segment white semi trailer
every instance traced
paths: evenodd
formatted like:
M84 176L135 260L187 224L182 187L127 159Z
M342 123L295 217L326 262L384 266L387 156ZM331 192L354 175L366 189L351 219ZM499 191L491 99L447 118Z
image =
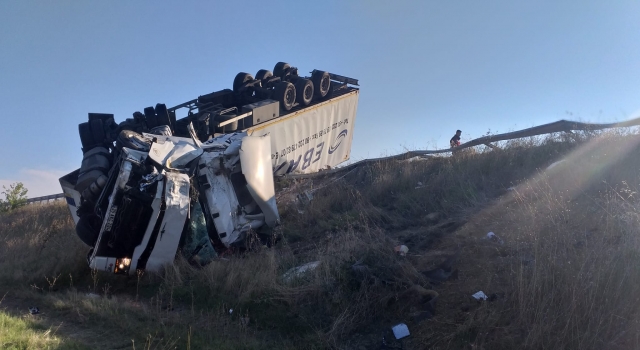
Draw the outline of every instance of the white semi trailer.
M173 261L179 251L194 262L206 262L204 250L214 254L236 247L242 249L250 238L259 238L268 244L271 229L277 226L280 220L275 200L274 177L292 173L310 173L333 167L349 159L358 101L357 80L314 69L308 78L299 76L296 68L280 61L272 72L260 69L255 78L247 73L238 73L232 88L214 92L171 108L159 103L120 123L115 123L113 115L90 113L88 122L78 125L84 155L81 167L59 179L79 236L89 246L88 261L91 268L124 274L134 274L139 270L156 270Z

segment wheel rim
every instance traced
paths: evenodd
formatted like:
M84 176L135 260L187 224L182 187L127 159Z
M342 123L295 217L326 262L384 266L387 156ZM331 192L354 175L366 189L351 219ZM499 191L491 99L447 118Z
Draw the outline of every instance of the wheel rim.
M285 100L287 104L292 104L294 99L294 93L293 89L289 89L286 91Z
M324 76L321 82L322 91L328 91L330 83L330 79L328 77Z
M311 86L307 85L304 90L304 96L305 100L310 100L312 98L312 94L313 94Z

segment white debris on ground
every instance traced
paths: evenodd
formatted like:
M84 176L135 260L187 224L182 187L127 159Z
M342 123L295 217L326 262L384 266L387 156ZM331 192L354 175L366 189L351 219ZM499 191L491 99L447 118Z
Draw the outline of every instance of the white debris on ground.
M405 256L408 252L409 250L407 246L405 245L400 245L395 247L394 246L394 251L401 256Z
M396 339L400 339L409 336L410 334L409 330L406 324L402 323L392 326L392 330L394 335Z
M500 244L504 244L504 241L493 232L488 232L485 238L491 241L496 242Z
M477 300L487 300L488 298L486 294L482 291L478 291L472 295L473 298Z
M310 262L303 265L299 266L289 269L286 273L282 275L282 279L286 282L289 282L295 278L299 278L305 275L305 274L314 270L320 265L321 261L313 261L315 262Z

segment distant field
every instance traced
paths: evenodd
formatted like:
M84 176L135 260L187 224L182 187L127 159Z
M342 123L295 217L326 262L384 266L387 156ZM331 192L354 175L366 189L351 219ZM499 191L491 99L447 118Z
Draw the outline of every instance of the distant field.
M31 205L0 216L0 299L0 349L377 349L392 348L421 349L640 349L640 210L638 192L640 185L640 135L605 132L568 134L504 142L496 149L473 148L451 156L412 161L387 161L323 179L278 182L278 199L281 210L283 241L273 248L260 248L240 256L229 256L197 269L181 259L160 274L147 273L129 278L93 272L86 266L87 247L76 236L65 204ZM281 277L289 268L320 260L317 269L289 281ZM390 333L391 325L406 323L412 335L399 341ZM313 191L313 200L304 204L293 199L305 191ZM405 257L394 252L394 247L403 244L410 249ZM482 290L490 300L476 301L470 296ZM39 315L29 315L29 306L39 306ZM498 238L485 239L491 230Z

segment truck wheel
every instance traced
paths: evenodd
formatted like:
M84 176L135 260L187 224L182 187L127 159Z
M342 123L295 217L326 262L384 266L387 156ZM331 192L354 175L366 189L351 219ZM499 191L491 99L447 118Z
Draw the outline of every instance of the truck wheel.
M112 166L111 159L111 155L106 147L94 147L89 151L84 153L80 169L79 168L78 177L74 189L81 193L100 177L102 175L108 173Z
M314 95L314 85L310 80L306 79L299 78L295 83L296 95L296 101L300 104L306 106L310 104Z
M103 144L105 141L105 135L103 121L100 119L94 119L89 122L93 139L96 144Z
M324 98L329 92L331 83L331 80L328 72L322 71L315 71L312 75L311 79L315 88L315 95L320 98Z
M282 62L278 62L275 66L273 71L273 75L277 77L279 77L284 80L285 76L284 77L285 71L286 69L290 68L290 65L288 63Z
M80 123L78 126L80 139L82 144L83 152L86 152L96 145L94 140L89 123L90 122L83 122L85 123Z
M291 110L296 100L296 90L294 85L288 82L280 82L276 84L274 91L274 98L280 102L280 107L286 111Z
M157 124L160 126L166 125L170 127L171 127L171 122L168 111L165 104L156 104L155 111Z
M99 197L102 191L108 180L107 175L101 175L82 192L82 199L91 203L95 203L95 202Z
M263 69L262 69L257 72L255 79L263 81L270 79L272 76L273 78L273 74L271 71Z
M253 76L251 74L242 72L237 74L234 80L233 85L233 91L238 91L238 90L242 85L248 81L253 80Z
M152 107L146 107L148 108L144 108L144 113L146 121L147 127L149 129L151 129L157 126L158 126L157 120L154 108Z

